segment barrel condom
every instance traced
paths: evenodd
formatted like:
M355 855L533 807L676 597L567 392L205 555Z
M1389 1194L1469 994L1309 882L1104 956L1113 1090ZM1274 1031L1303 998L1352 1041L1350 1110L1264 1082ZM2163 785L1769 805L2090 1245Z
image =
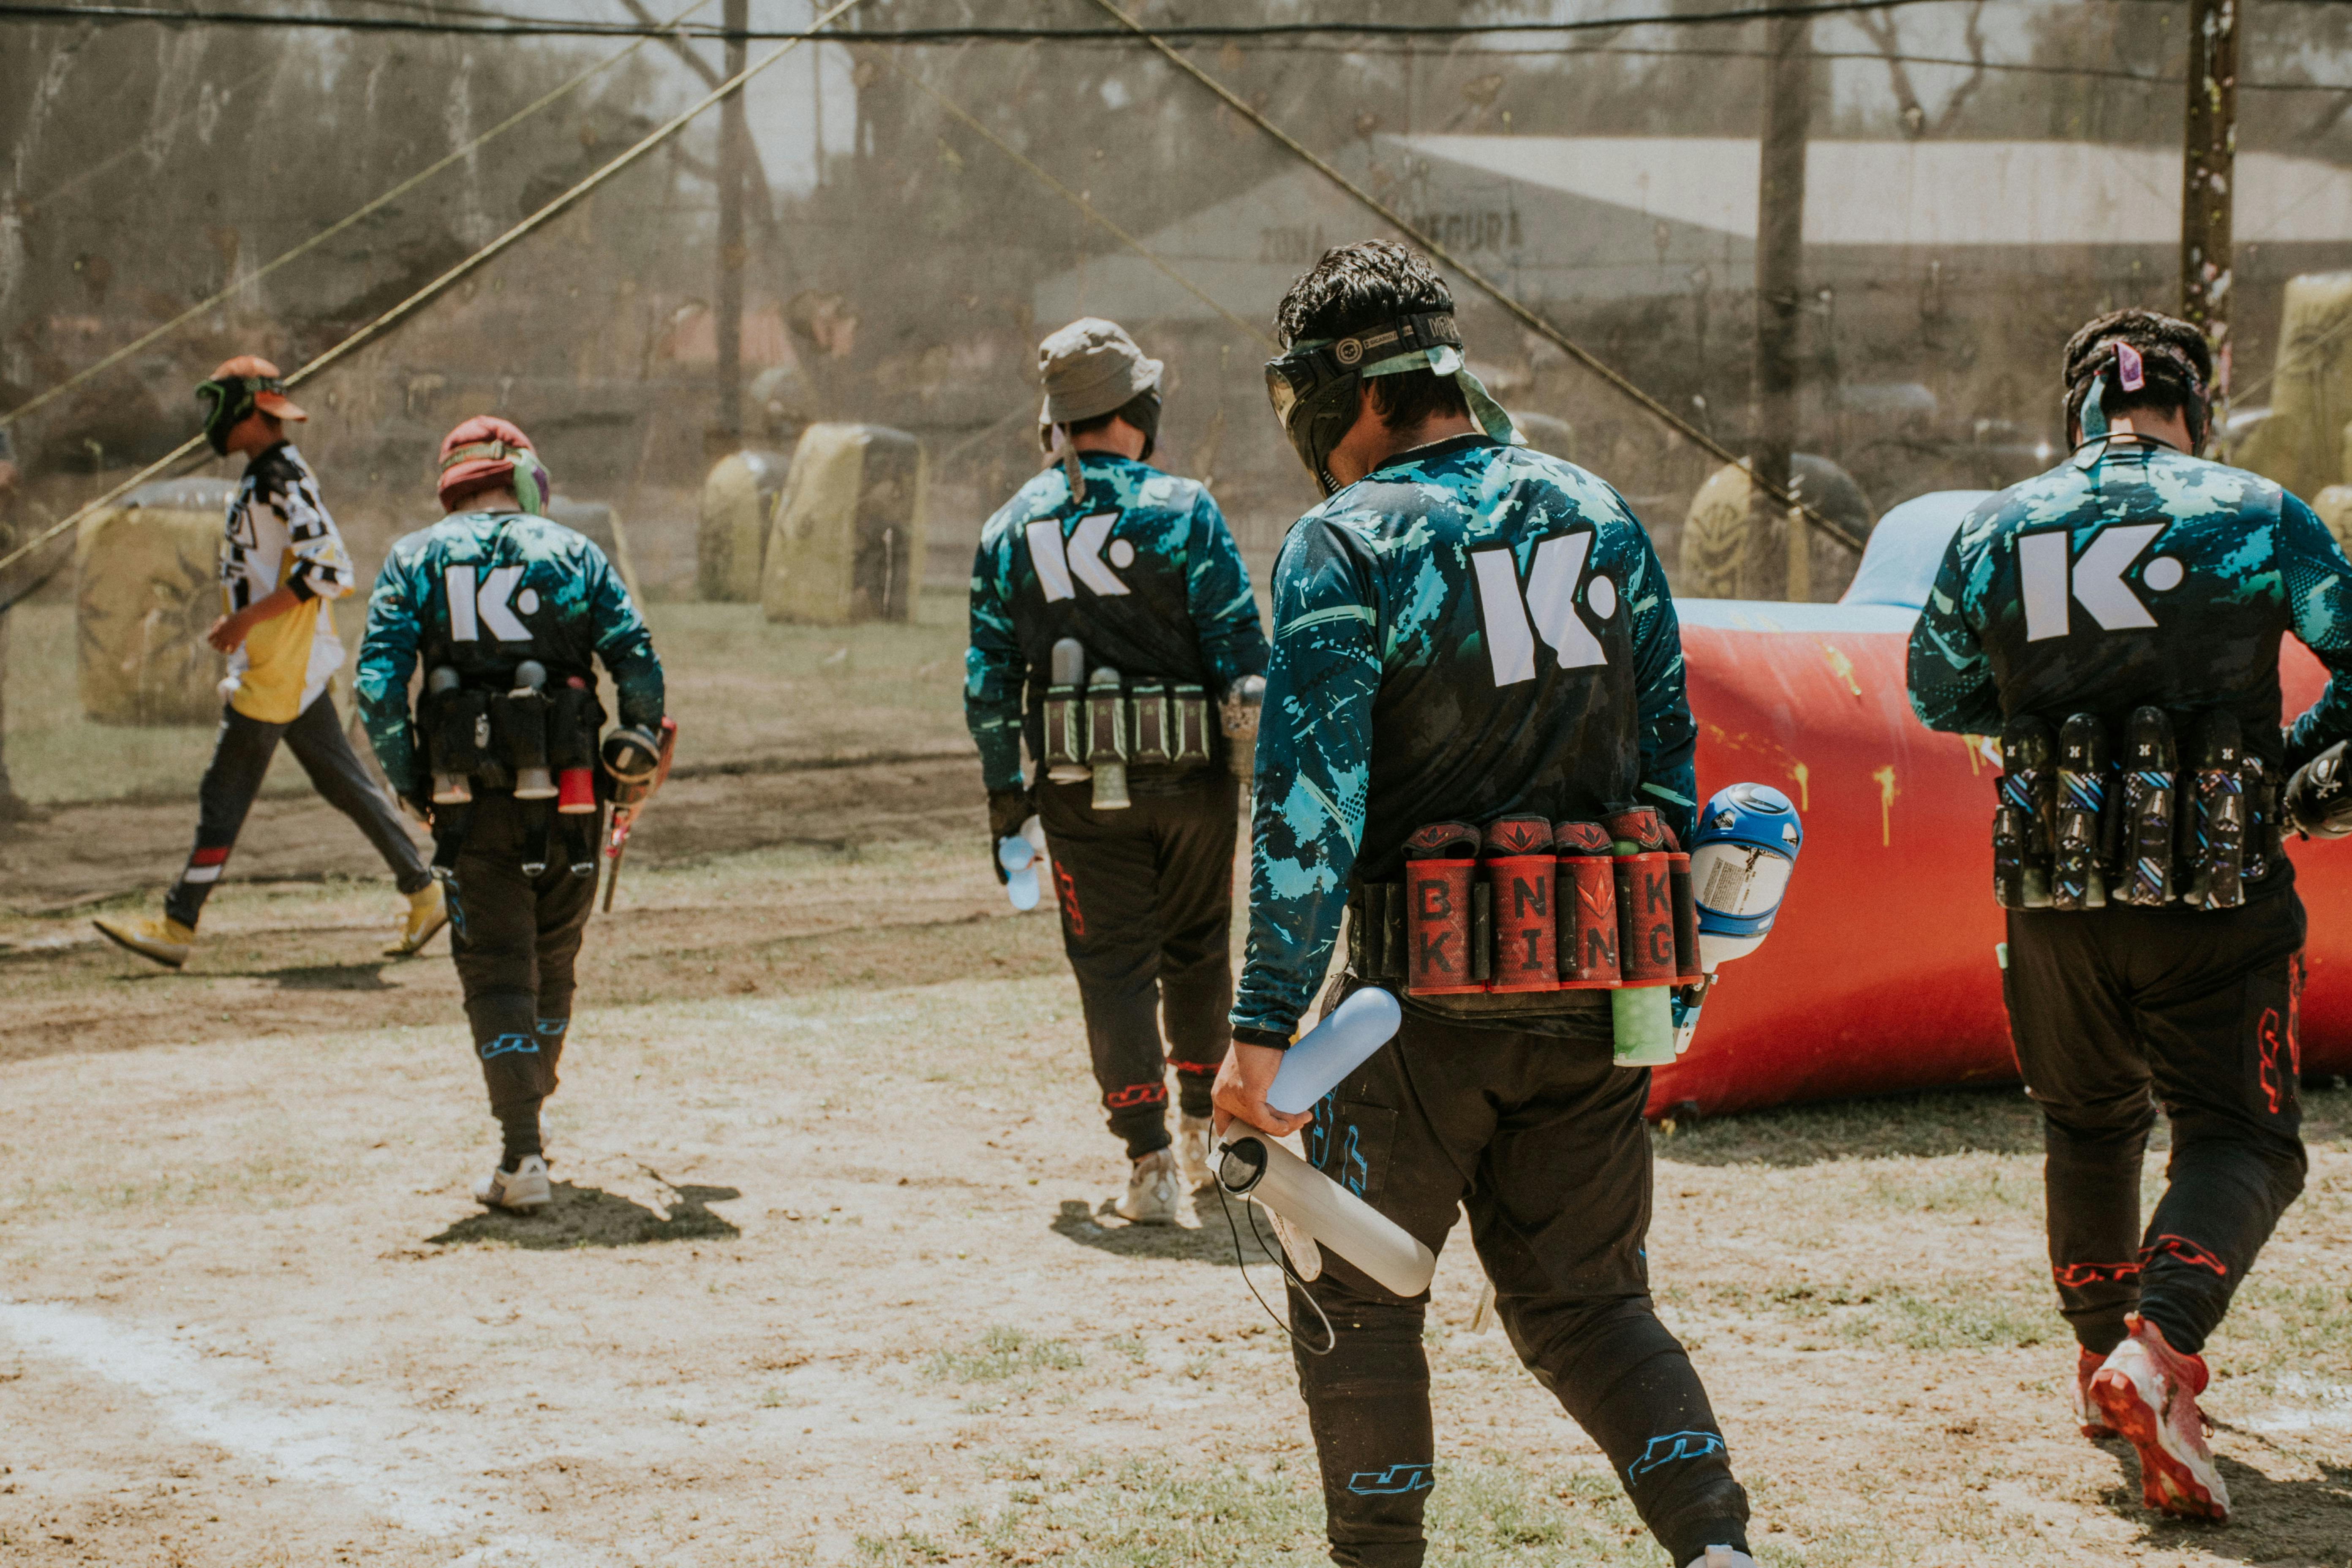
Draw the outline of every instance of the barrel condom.
M1554 824L1556 862L1559 959L1563 988L1612 988L1621 983L1616 897L1609 833L1600 823L1570 820Z
M1671 863L1665 826L1654 809L1636 807L1609 815L1602 824L1612 837L1622 984L1634 986L1674 984L1677 977Z
M1481 836L1475 827L1459 822L1440 822L1417 828L1407 840L1404 882L1408 949L1407 994L1423 995L1483 992L1486 986L1476 973L1471 952L1473 890Z
M1495 959L1489 989L1499 994L1559 990L1556 918L1556 869L1551 823L1540 816L1524 816L1501 818L1488 825L1483 835L1483 873L1489 889L1495 941Z
M2173 861L2177 795L2178 752L2170 721L2161 708L2145 705L2134 710L2127 722L2121 784L2122 851L2129 862L2119 879L2122 900L2137 907L2158 907L2177 897Z

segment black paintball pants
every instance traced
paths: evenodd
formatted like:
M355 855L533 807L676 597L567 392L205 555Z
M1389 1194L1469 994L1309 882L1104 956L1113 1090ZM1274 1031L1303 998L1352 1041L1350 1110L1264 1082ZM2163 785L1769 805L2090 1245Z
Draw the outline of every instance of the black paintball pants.
M2010 911L2004 992L2021 1074L2044 1114L2050 1256L2063 1310L2084 1347L2104 1356L2124 1337L2126 1314L2140 1312L2180 1352L2200 1352L2279 1217L2302 1191L2307 1161L2301 1140L2296 1020L2305 915L2291 889L2230 910L2113 906L2082 912ZM2158 1100L2173 1131L2167 1188L2143 1230L2139 1206L2142 1166Z
M1747 1502L1705 1391L1682 1345L1657 1318L1648 1291L1644 1244L1651 1213L1652 1152L1643 1115L1650 1072L1615 1068L1607 1038L1572 1039L1443 1024L1409 1012L1399 1036L1318 1104L1305 1135L1309 1160L1433 1249L1442 1247L1460 1205L1467 1207L1472 1243L1495 1286L1496 1312L1519 1358L1606 1454L1640 1515L1680 1568L1715 1543L1746 1547ZM1429 1373L1422 1339L1427 1296L1397 1298L1326 1248L1322 1276L1306 1288L1331 1324L1336 1346L1323 1357L1298 1349L1295 1357L1321 1467L1332 1560L1345 1568L1415 1568L1423 1559L1423 1512L1435 1477ZM1322 1321L1292 1286L1291 1323L1306 1344L1324 1343Z
M190 860L165 897L167 916L193 927L222 874L281 739L322 797L354 822L385 860L403 893L416 893L432 880L424 859L390 801L355 754L341 729L331 697L323 692L290 723L276 724L254 719L225 706L214 752L199 787L199 823Z
M522 871L527 814L551 816L548 803L516 803L509 794L478 791L469 830L457 858L451 888L452 950L478 1056L503 1138L501 1168L511 1171L521 1157L543 1153L540 1121L541 1105L558 1085L557 1069L572 1011L574 965L595 897L596 877L572 875L558 829L546 869L530 878Z
M1091 805L1091 783L1041 785L1037 792L1041 822L1046 835L1067 952L1078 985L1093 1066L1109 1127L1136 1159L1168 1146L1166 1072L1174 1067L1183 1113L1202 1118L1211 1114L1210 1087L1229 1047L1234 983L1230 948L1234 856L1237 835L1238 782L1222 769L1202 769L1161 786L1174 793L1135 794L1129 808L1097 812Z

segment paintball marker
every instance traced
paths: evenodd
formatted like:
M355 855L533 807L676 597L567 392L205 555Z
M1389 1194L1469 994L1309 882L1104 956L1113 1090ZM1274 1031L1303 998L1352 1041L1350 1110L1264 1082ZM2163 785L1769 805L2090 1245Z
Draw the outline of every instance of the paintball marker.
M618 880L622 858L633 828L668 774L672 763L677 734L676 720L665 715L655 731L638 728L618 730L605 739L602 751L604 766L613 778L614 805L604 850L609 869L602 901L603 911L610 913Z
M1275 1135L1234 1120L1220 1132L1217 1179L1223 1194L1251 1198L1269 1213L1302 1279L1320 1273L1319 1247L1327 1247L1387 1289L1409 1298L1426 1289L1436 1264L1433 1251L1377 1210L1284 1146ZM1268 1105L1294 1115L1312 1106L1393 1036L1402 1020L1395 996L1374 987L1354 992L1290 1050L1268 1094Z

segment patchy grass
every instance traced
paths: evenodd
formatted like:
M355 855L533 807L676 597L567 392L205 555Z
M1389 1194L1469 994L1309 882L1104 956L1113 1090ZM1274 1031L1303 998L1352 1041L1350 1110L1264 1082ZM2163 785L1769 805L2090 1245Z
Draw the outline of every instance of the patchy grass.
M925 1363L924 1374L929 1380L968 1383L993 1383L1048 1371L1071 1372L1084 1366L1083 1357L1065 1341L1033 1336L1016 1328L1001 1324L986 1331L971 1349L938 1351Z

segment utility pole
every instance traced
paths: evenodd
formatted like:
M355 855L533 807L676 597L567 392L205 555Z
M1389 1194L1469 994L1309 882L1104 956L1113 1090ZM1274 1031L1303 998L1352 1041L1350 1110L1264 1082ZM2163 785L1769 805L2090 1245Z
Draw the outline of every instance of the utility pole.
M742 95L740 89L722 100L719 128L718 196L719 277L715 316L719 430L730 451L740 445L743 431L741 352L744 273L748 254L744 237L745 151L749 141ZM725 79L731 80L747 68L748 0L724 0Z
M1759 419L1750 446L1752 472L1759 479L1796 493L1792 461L1798 429L1806 159L1812 94L1810 19L1801 16L1769 20L1761 136L1756 257L1756 377ZM1791 600L1810 597L1810 542L1802 513L1790 508L1785 519L1759 485L1753 489L1748 549L1743 552L1742 592L1764 597L1777 585ZM1769 544L1777 535L1787 542L1785 574L1768 566Z
M2228 333L2232 263L2232 208L2239 24L2242 0L2189 0L2181 251L2181 315L2204 332L2215 358L2217 404L2228 388L2231 351Z

